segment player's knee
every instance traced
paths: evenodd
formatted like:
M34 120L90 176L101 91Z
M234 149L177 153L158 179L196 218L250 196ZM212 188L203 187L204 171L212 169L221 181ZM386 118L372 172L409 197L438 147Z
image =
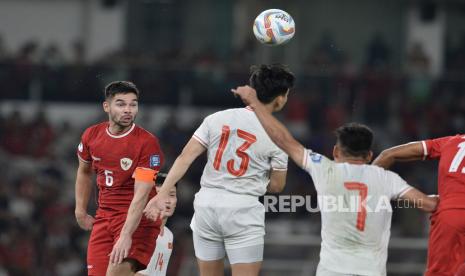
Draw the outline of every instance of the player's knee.
M124 261L121 263L116 265L110 264L108 267L107 273L106 276L124 276L131 275L137 270L132 262Z

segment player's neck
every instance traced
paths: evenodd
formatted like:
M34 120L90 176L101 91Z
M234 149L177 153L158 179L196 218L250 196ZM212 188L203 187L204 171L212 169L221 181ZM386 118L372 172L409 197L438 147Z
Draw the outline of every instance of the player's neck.
M274 103L272 102L273 103L266 104L264 105L265 109L270 113L273 113L275 110Z
M338 160L336 160L336 162L341 163L347 163L357 165L362 165L367 163L365 159L358 158L354 157L341 157L343 158L338 158Z
M111 121L109 123L108 130L110 133L111 134L116 136L119 135L123 134L131 129L131 128L133 124L130 125L126 127L123 127Z
M162 221L162 223L160 227L160 231L159 235L162 236L163 236L164 232L164 226L166 225L167 219L168 218L164 218Z

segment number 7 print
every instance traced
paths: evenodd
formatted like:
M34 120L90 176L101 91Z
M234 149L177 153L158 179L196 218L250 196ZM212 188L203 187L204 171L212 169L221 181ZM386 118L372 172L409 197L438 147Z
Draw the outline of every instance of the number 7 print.
M358 190L359 192L359 199L360 199L358 208L357 219L356 227L359 231L363 232L365 228L366 216L367 216L366 203L368 188L366 184L355 182L345 182L344 185L346 189L351 190Z

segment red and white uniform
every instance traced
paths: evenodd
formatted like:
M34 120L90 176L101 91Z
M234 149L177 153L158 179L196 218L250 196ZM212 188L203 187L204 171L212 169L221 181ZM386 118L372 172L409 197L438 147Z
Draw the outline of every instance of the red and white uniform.
M160 232L156 241L156 248L153 254L149 264L148 264L146 269L137 273L149 276L166 276L167 270L168 265L173 248L173 233L165 226L162 232Z
M465 153L465 135L457 135L422 141L425 158L432 159L439 159L438 178L438 186L439 202L438 209L431 217L431 225L428 252L428 262L426 276L454 276L461 264L465 263Z
M134 195L134 184L133 173L136 168L144 168L159 171L163 161L163 155L156 137L142 128L133 124L128 131L120 135L112 135L108 129L109 123L105 122L90 127L84 131L77 152L79 159L84 162L91 163L94 170L97 175L97 183L99 192L98 201L98 208L88 247L88 275L105 275L109 259L109 255L117 239L126 219L127 212ZM147 265L155 247L155 238L159 233L160 221L152 222L143 216L139 225L133 235L133 242L128 258L133 258L140 262L143 266ZM156 194L155 186L151 192L150 198Z
M385 276L388 245L390 234L392 211L390 201L400 197L412 188L397 174L372 165L360 164L338 163L310 150L305 149L302 168L310 174L318 194L318 205L321 211L321 218L322 222L321 233L322 239L318 271L316 275L320 276L335 275L354 275Z
M218 112L206 117L192 137L208 149L208 160L206 164L200 181L201 189L195 196L194 205L195 212L191 222L191 228L194 233L194 245L197 257L202 260L217 260L223 258L226 249L231 264L239 262L244 263L261 261L262 257L260 252L254 252L252 257L247 252L241 251L243 259L235 258L232 251L250 247L263 248L265 229L265 210L263 205L259 202L258 197L264 194L270 181L270 174L272 170L287 171L288 156L272 142L253 111L248 108L236 108ZM200 246L201 244L215 242L215 245ZM204 240L197 242L195 237L199 237ZM214 252L209 252L211 248L216 248Z

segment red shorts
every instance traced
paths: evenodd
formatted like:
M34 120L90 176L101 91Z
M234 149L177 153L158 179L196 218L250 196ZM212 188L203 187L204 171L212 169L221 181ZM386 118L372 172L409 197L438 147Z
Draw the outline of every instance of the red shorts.
M127 214L123 213L116 215L112 214L111 216L102 211L98 211L95 222L93 226L88 245L87 260L88 275L99 276L105 276L109 262L109 255L119 237L120 232L125 222ZM143 216L139 225L133 234L132 239L132 245L128 257L137 261L145 268L149 262L156 246L156 239L160 231L160 221L154 222L147 219Z
M428 248L428 257L427 268L425 276L454 276L460 267L465 261L465 210L461 209L451 209L437 212L431 216L431 225Z

